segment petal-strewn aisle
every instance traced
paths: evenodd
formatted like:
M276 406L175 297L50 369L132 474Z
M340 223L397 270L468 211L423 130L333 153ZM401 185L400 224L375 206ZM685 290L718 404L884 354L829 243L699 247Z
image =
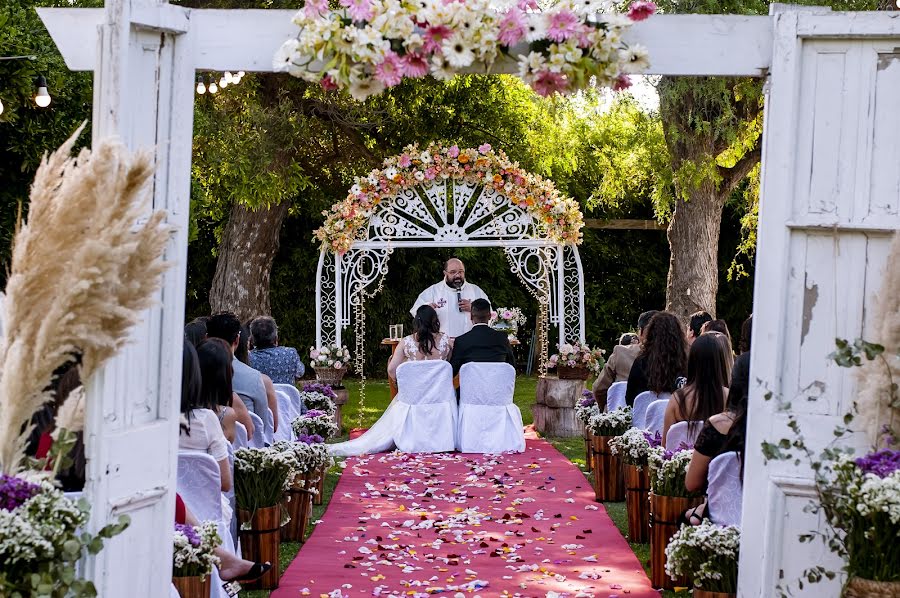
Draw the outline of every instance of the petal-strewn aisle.
M344 596L411 596L461 592L466 596L546 596L550 592L570 597L582 596L634 598L657 597L638 561L602 507L593 502L593 491L581 472L548 442L528 439L526 452L516 455L486 456L453 454L413 455L396 453L349 459L324 518L283 576L280 588L271 595L276 598L329 594Z

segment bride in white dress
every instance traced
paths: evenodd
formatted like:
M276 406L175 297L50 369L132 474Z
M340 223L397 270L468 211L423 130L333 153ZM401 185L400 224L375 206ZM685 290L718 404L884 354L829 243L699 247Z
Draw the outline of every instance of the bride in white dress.
M388 376L396 381L398 367L407 361L449 360L452 349L452 340L445 334L440 333L440 324L436 311L428 305L423 305L416 312L414 320L414 333L400 340L388 365ZM329 454L337 456L351 456L389 451L395 447L394 439L404 422L404 411L401 405L404 388L399 386L397 395L376 423L360 437L345 442L327 445Z

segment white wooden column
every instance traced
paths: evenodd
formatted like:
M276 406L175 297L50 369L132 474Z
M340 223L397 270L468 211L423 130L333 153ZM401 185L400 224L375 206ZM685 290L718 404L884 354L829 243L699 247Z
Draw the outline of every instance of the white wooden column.
M900 19L888 13L814 14L784 13L775 16L774 54L765 116L762 186L755 280L750 402L739 591L740 597L776 597L776 585L795 584L803 569L820 564L837 571L841 563L819 542L799 544L798 534L824 528L818 517L803 512L814 492L809 468L789 461L762 462L761 443L792 437L774 399L766 401L767 391L791 405L809 445L816 451L834 439L832 432L856 396L853 371L833 365L826 356L835 349L834 338L871 337L870 314L885 271L887 257L891 233L900 228L900 114ZM795 595L815 597L839 596L838 581L808 585Z

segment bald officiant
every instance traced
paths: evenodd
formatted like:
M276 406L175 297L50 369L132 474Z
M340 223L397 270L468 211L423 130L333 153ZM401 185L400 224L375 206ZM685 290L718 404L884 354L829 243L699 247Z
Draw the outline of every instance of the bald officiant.
M488 299L480 287L466 281L465 276L465 267L462 261L456 258L451 258L444 264L444 279L424 290L418 297L410 312L414 316L417 309L423 305L429 305L436 310L441 326L441 332L447 334L452 338L458 337L472 329L473 324L470 315L472 301L476 299Z

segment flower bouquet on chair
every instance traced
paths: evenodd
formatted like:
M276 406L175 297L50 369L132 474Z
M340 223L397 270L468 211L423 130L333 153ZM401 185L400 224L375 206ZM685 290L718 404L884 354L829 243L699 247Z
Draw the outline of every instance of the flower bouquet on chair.
M510 340L515 340L519 326L524 325L526 321L526 317L518 307L509 308L505 307L500 307L495 311L491 311L491 317L489 321L489 326L493 328L507 333Z
M333 463L333 459L328 453L321 436L301 435L297 441L280 441L275 443L272 448L279 451L290 453L296 466L290 486L286 492L284 507L290 518L281 530L281 541L305 541L308 524L312 510L313 498L320 494L319 484L325 473Z
M269 448L242 448L235 451L234 472L234 484L236 505L238 510L239 533L243 558L258 562L269 562L274 565L259 580L242 585L248 588L261 589L277 589L280 577L279 556L280 530L282 523L282 503L285 492L291 485L298 467L293 454Z
M649 499L650 485L648 461L651 450L661 445L661 438L659 432L652 436L649 432L636 428L629 428L625 433L612 439L609 443L610 452L619 457L624 465L624 478L629 531L629 540L644 543L649 542Z
M609 443L613 438L626 432L632 426L632 411L630 407L624 407L610 412L596 412L589 420L587 425L592 434L592 459L594 475L594 487L596 500L600 502L605 501L620 501L624 499L624 481L620 460L613 455L610 449Z
M333 388L342 388L342 380L348 369L348 365L351 358L350 353L347 347L334 344L327 344L320 347L310 349L310 363L316 374L317 381Z
M173 570L173 583L177 589L181 598L207 598L210 594L210 573L220 562L214 551L221 543L216 523L212 521L205 521L195 527L188 524L175 524L174 535Z
M685 483L687 469L692 457L693 449L672 452L659 446L652 449L648 455L651 488L650 501L650 546L651 584L655 587L663 587L671 590L675 588L688 585L688 578L674 580L666 574L666 547L681 525L681 516L690 508L697 506L703 502L702 493L694 493L687 491Z
M606 362L603 357L605 351L601 349L591 349L588 345L577 343L571 344L565 343L557 345L558 352L549 357L548 368L557 370L558 379L564 379L587 380L591 375L598 376Z
M740 541L740 529L735 526L722 526L706 521L697 526L682 526L680 530L674 534L665 550L666 562L666 573L673 579L691 578L694 586L693 594L694 598L732 598L736 595Z

